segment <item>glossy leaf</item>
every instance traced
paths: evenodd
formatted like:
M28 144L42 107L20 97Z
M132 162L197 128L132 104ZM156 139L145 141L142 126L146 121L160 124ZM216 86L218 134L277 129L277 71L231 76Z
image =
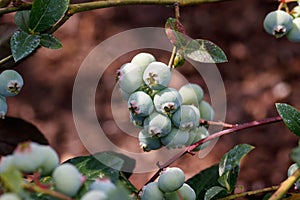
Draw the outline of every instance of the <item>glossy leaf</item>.
M10 117L6 116L5 119L1 119L0 122L0 154L2 155L6 155L11 154L18 144L18 143L26 141L33 141L42 144L48 144L48 142L44 135L41 132L36 126L22 119L18 118Z
M281 103L276 103L276 107L278 112L286 126L290 129L289 130L295 134L300 137L300 112L295 108L287 104Z
M57 22L64 14L67 11L69 3L69 0L34 0L33 3L30 15L30 27L32 32L39 32L47 30L49 28Z
M252 150L254 149L254 147L250 145L246 144L239 144L234 147L222 157L220 162L219 165L219 175L221 176L226 173L231 171L235 168L240 165L240 162L242 158Z
M222 192L226 192L226 189L222 188L224 187L217 186L213 186L215 187L211 187L210 190L209 188L205 194L204 200L210 200L212 199Z
M234 190L236 186L237 181L239 173L239 166L237 166L232 169L233 170L228 171L221 176L219 177L218 181L222 187L226 188L228 194L232 193Z
M171 43L179 49L183 48L187 43L188 41L187 35L186 37L185 33L185 29L178 19L172 18L168 18L165 24L165 31L167 36Z
M52 35L50 34L41 34L40 43L41 46L52 49L58 49L62 47L62 45L59 40Z
M10 44L13 57L16 62L27 56L33 52L38 46L40 42L40 36L38 35L31 35L23 31L16 31L11 38Z
M197 198L197 200L203 200L206 192L207 192L208 189L214 186L219 186L218 180L219 176L218 171L219 166L218 165L214 165L214 166L208 168L200 172L191 178L186 181L187 184L191 186L194 190L196 194Z
M184 52L185 56L195 61L205 63L220 63L227 62L227 58L225 54L220 47L209 41L200 39L194 39L196 40L192 40L185 46L185 50Z
M25 11L20 11L16 12L15 16L14 17L15 22L16 24L19 28L21 30L25 32L29 33L29 22L30 10L23 10Z

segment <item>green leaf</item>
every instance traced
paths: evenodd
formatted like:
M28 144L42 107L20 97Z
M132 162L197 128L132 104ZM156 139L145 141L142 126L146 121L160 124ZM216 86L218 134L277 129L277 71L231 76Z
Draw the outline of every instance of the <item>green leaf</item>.
M236 186L237 181L239 173L239 166L236 166L236 167L229 171L228 171L221 176L219 177L218 182L225 188L226 188L228 194L232 193L234 190Z
M23 177L22 176L21 172L13 166L11 166L9 167L0 173L1 184L3 184L4 188L9 191L16 193L18 193L22 192Z
M299 167L300 165L300 146L297 147L293 149L292 150L290 154L291 158L292 161L296 162Z
M59 40L52 35L50 34L41 34L40 43L41 46L52 49L58 49L62 47L62 45Z
M295 108L287 104L281 103L276 103L276 107L279 114L283 120L283 121L290 131L300 137L300 112Z
M188 41L187 35L186 37L185 33L185 29L178 19L172 18L168 18L165 24L165 31L167 36L171 43L179 49L183 48L187 43Z
M69 0L34 0L33 3L30 15L30 19L29 21L30 27L32 32L39 32L47 30L49 28L57 22L64 14L67 11L69 3Z
M240 165L240 163L241 159L252 150L254 149L254 147L250 145L246 144L239 144L234 147L222 157L220 162L219 165L219 175L221 176L227 172L233 171L232 170L236 167Z
M32 53L38 46L40 42L40 36L38 35L31 35L23 31L16 31L11 38L10 44L13 57L16 62Z
M195 61L205 63L218 63L227 62L227 59L225 54L220 47L209 41L200 39L196 39L191 41L185 46L185 50L184 52L185 56Z
M14 17L15 22L16 24L20 29L21 30L25 32L29 33L29 22L30 10L23 10L25 11L20 11L16 12L15 16Z
M127 189L122 185L124 184L118 183L116 184L116 188L108 193L109 199L110 200L133 200L133 198L129 196L130 194Z
M196 194L197 198L197 200L203 200L206 192L208 189L214 186L218 186L219 185L218 180L219 176L218 171L219 166L218 165L214 165L214 166L208 168L200 172L191 178L186 181L187 184L191 186L194 190Z
M226 189L222 188L224 187L217 186L213 186L215 187L211 187L210 190L209 188L205 194L204 200L210 200L214 198L216 196L222 192L226 192Z

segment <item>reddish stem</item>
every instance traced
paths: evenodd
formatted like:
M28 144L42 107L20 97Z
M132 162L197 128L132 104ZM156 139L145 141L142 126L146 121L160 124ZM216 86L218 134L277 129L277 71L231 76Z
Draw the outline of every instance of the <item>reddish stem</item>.
M145 185L151 182L154 182L159 176L161 171L165 168L169 166L177 160L186 154L190 153L192 151L200 145L206 142L220 137L231 133L250 128L260 126L277 122L282 121L282 119L279 115L275 117L268 118L261 120L257 120L237 125L231 128L224 130L220 131L209 136L187 147L182 151L178 153L169 160L163 164L162 165L158 165L159 167L158 171L149 179Z

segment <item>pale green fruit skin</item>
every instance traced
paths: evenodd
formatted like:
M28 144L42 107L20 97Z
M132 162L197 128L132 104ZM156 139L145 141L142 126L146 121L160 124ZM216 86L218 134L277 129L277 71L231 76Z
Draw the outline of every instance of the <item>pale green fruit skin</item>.
M82 184L82 176L78 170L74 165L67 163L59 166L54 170L52 174L54 185L56 190L66 195L71 197L75 196Z
M157 112L152 112L149 117L146 118L144 122L144 126L148 131L149 134L154 136L163 137L169 133L171 131L172 125L170 118L165 115L162 114Z
M204 127L199 127L197 128L191 132L190 133L190 134L194 134L194 136L193 140L191 144L188 145L190 145L196 142L209 136L209 134L208 130ZM205 148L209 145L210 141L206 142L194 149L193 151L198 151Z
M200 120L200 112L198 108L192 105L183 105L173 114L172 119L173 124L179 129L188 131L195 128L199 126Z
M176 89L172 88L167 88L165 89L160 91L156 94L155 95L153 101L156 111L163 114L167 114L174 113L182 104L182 98L178 91Z
M141 67L135 64L131 63L127 63L123 65L120 68L117 73L118 77L118 82L121 89L125 92L129 94L133 93L135 91L140 87L144 85L143 78L142 79L143 75L144 69Z
M8 171L11 167L15 167L14 164L14 160L12 155L7 155L9 156L5 156L1 158L0 167L0 174L6 171L7 169Z
M203 100L203 102L202 100L198 108L200 112L202 120L203 119L208 120L210 121L214 119L214 111L210 104L207 102Z
M298 163L295 163L293 164L289 167L287 175L290 176L298 169L299 169L299 168L297 164ZM294 184L296 189L299 189L300 187L300 179L298 179Z
M90 186L90 190L98 190L104 192L106 194L110 191L114 190L116 187L109 179L101 180L96 179Z
M4 193L4 194L0 196L0 200L21 200L21 198L17 195L13 193Z
M294 18L296 18L300 17L300 6L295 6L293 9L291 14L292 14Z
M300 42L300 18L295 18L293 21L293 25L292 29L288 32L286 36L289 41L294 42Z
M128 100L128 108L132 114L141 117L145 117L152 113L153 109L154 111L154 106L152 100L150 96L144 92L140 91L138 91L131 94Z
M154 56L153 55L149 53L145 53L143 52L138 54L132 58L131 63L133 63L141 67L145 70L148 65L156 60Z
M98 190L91 190L93 191L89 191L82 196L80 200L108 200L108 199L107 195L103 192Z
M167 136L163 137L161 137L161 141L163 145L164 145L169 149L181 148L181 147L185 145L189 138L189 132L178 129L174 127L173 127L171 131Z
M0 119L4 119L6 114L8 110L8 106L6 100L6 98L5 97L0 95Z
M44 157L42 153L41 154L42 145L40 145L34 142L25 142L18 145L13 154L13 160L14 164L19 170L23 172L30 173L37 171L41 166L44 160Z
M161 90L167 87L169 84L171 80L171 72L169 67L165 64L164 63L155 61L155 62L150 63L145 70L143 75L143 79L146 85L152 89L155 90Z
M44 145L46 146L42 146L41 150L41 154L43 154L44 158L44 160L42 164L41 163L42 175L44 175L42 176L51 174L54 169L59 165L59 157L56 151L50 146Z
M130 121L135 127L140 128L144 128L144 122L146 117L143 117L132 114L132 112L130 112L130 116L128 117L130 117Z
M161 141L159 137L150 135L147 130L144 129L140 131L138 136L140 147L145 151L149 152L149 151L158 149L162 147L162 145Z
M178 190L181 195L182 199L180 200L196 200L196 194L195 192L188 184L184 183L182 187Z
M158 179L158 186L160 190L166 193L167 192L173 192L179 189L184 183L185 177L184 173L181 169L176 167L171 167L173 168L168 168L164 171L163 171Z
M21 90L24 84L22 76L17 72L13 70L4 70L0 75L0 95L7 97L10 96L16 96Z
M164 196L163 192L159 189L158 184L157 182L152 182L143 187L143 189L141 195L141 200L164 200Z
M199 85L195 84L189 83L183 86L179 89L179 92L182 97L182 104L185 105L191 105L198 106L202 100L203 98L204 93L202 88Z
M287 13L281 10L278 10L268 13L264 20L263 25L266 32L278 38L283 36L291 30L292 26L292 17ZM282 30L280 31L278 33L278 30Z

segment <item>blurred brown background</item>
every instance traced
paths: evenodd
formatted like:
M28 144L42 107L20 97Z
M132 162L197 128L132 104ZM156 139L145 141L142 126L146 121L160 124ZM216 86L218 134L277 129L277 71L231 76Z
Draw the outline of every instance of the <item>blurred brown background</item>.
M299 77L300 67L300 44L292 43L283 38L277 40L264 32L262 25L265 15L269 12L276 9L278 4L275 0L236 0L181 8L181 20L187 30L188 35L194 38L201 38L211 40L224 50L230 62L218 65L224 81L227 97L227 115L226 122L233 123L240 123L277 115L274 102L284 102L289 103L296 107L300 107ZM163 27L166 19L174 15L172 8L163 6L123 6L92 11L75 15L54 34L62 41L63 48L59 50L52 50L41 48L32 56L16 66L16 70L23 74L25 85L20 95L8 99L9 109L8 115L25 119L35 124L45 135L51 144L61 155L62 160L75 156L88 154L78 137L72 117L72 89L76 74L83 60L96 45L113 35L129 29L141 27ZM282 123L242 131L221 138L211 153L202 160L188 155L174 164L183 168L189 177L201 170L218 162L222 155L236 144L247 143L256 146L255 150L242 161L241 174L238 184L243 186L245 190L249 190L278 184L286 178L286 171L291 162L289 158L289 152L297 143L297 137L288 131ZM110 105L110 98L116 69L122 64L129 61L136 52L123 56L114 62L106 71L100 82L101 88L98 92L96 102L101 105L99 121L103 124L109 124L111 137L121 144L126 144L124 140L120 140L122 133L113 122ZM12 23L13 13L0 18L1 40L9 31L14 29L13 25L7 26ZM191 82L201 83L199 75L188 65L179 70ZM131 179L138 187L142 186L152 174L134 174ZM154 52L154 55L163 62L168 62L169 52ZM138 149L138 142L127 145ZM0 49L2 56L5 48Z

